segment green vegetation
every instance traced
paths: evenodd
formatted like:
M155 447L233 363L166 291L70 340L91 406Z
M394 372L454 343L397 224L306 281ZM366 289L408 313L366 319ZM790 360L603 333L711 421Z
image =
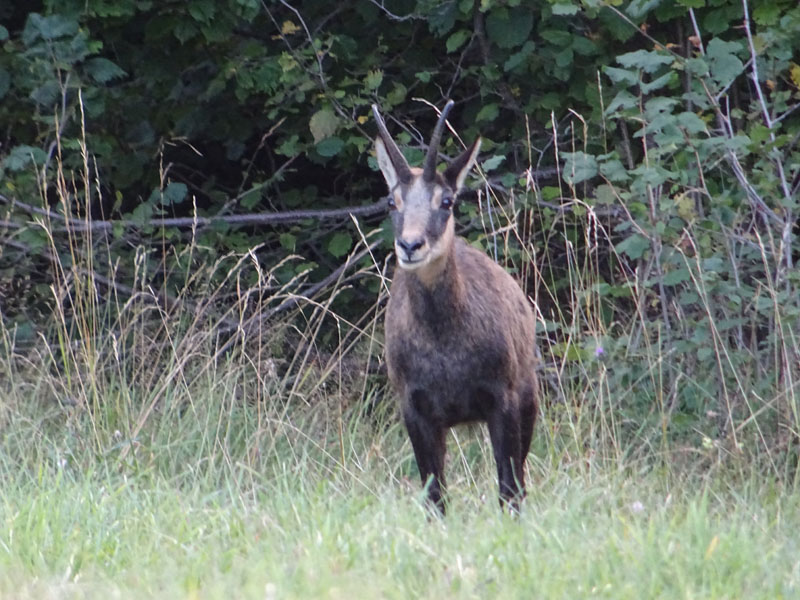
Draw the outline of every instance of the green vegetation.
M46 1L0 5L0 597L352 597L786 598L798 596L800 293L798 224L800 180L800 8L794 0L500 1L303 2L102 0ZM529 499L518 519L498 511L487 434L479 427L458 429L449 441L450 514L439 521L423 505L412 454L382 372L382 315L391 275L388 226L376 201L386 192L371 155L370 103L379 102L410 161L415 163L444 97L457 100L450 124L464 141L484 135L481 165L458 209L460 233L515 274L537 307L544 396L529 466ZM456 155L459 138L449 135L443 154Z
M533 469L538 482L519 521L500 514L493 498L484 505L479 503L465 471L456 479L451 513L445 523L431 522L408 488L387 477L383 464L376 460L364 470L317 463L307 456L297 461L286 455L283 472L254 473L241 463L213 474L197 475L200 463L185 464L187 484L151 473L123 474L48 467L45 473L6 480L0 499L4 527L0 539L0 594L16 598L104 598L116 590L124 597L160 597L391 598L482 598L506 592L515 598L794 598L800 586L797 562L797 499L750 480L733 483L677 481L668 485L651 476L592 475L581 467ZM396 435L391 441L379 440L380 447L399 446ZM478 485L489 484L480 473Z
M499 511L494 493L494 467L484 429L458 429L450 444L451 513L442 521L424 506L407 437L391 414L365 413L361 404L347 404L336 384L346 374L332 373L325 384L310 376L292 391L269 379L265 368L260 383L251 369L256 352L213 362L200 345L191 352L193 359L172 377L144 378L150 362L126 374L112 351L97 349L95 385L102 401L87 409L84 396L73 398L77 406L63 405L65 376L51 373L45 351L31 362L5 356L3 370L15 359L22 369L3 379L3 434L0 449L0 595L18 598L104 598L116 591L124 597L431 597L487 597L509 592L512 597L686 598L792 598L799 592L797 491L717 446L674 449L674 455L694 467L680 470L667 455L613 435L605 424L614 412L599 406L587 415L559 406L545 409L529 464L532 486L523 514L517 519ZM363 375L346 388L371 387ZM180 363L179 355L167 355L163 364ZM186 350L188 340L165 334ZM318 372L312 360L300 371ZM124 433L142 425L134 439Z

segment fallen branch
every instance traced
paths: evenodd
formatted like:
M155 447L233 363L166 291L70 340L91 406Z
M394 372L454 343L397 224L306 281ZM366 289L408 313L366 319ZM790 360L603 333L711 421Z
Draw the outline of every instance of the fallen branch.
M68 223L64 216L53 211L26 204L16 200L12 200L0 194L0 200L8 204L17 206L29 214L36 214L66 224L53 232L66 232L75 233L110 230L116 226L131 228L156 227L200 227L218 223L241 226L246 225L268 225L297 222L309 219L326 219L345 218L351 216L365 217L379 214L387 209L387 201L385 197L370 205L345 207L336 209L301 210L206 217L195 216L191 217L159 218L143 221L130 219L108 220L103 221L70 219Z

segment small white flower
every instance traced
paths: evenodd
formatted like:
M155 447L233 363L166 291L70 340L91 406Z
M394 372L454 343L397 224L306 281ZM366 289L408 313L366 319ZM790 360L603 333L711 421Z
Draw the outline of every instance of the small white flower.
M277 587L273 582L268 582L265 586L265 600L274 600L277 596Z

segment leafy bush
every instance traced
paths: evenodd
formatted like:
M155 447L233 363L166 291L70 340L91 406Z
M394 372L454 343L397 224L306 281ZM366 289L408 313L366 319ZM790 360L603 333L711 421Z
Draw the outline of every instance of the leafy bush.
M667 433L681 440L724 440L737 450L751 443L788 449L797 430L798 322L797 228L800 119L800 70L793 52L800 44L800 10L792 0L543 1L462 0L342 3L235 0L162 3L145 0L45 1L39 5L6 8L0 34L0 197L4 206L0 263L3 320L21 340L47 330L54 309L63 317L65 338L97 331L78 308L88 289L92 306L115 306L106 300L154 291L164 309L239 307L239 325L295 307L297 296L315 297L336 316L315 329L315 341L333 350L375 309L385 293L386 223L373 202L385 193L371 153L369 104L379 101L410 161L418 161L443 98L458 100L451 124L464 142L483 135L482 172L459 209L461 232L516 273L538 305L545 372L554 403L596 405L617 427L652 444ZM214 267L207 282L196 275L233 257L249 257L259 269L236 271L237 293L230 271ZM364 207L356 223L343 212L308 212L354 206ZM320 299L354 262L358 273ZM113 330L116 310L108 309L97 322ZM461 141L449 135L442 152L455 155ZM279 222L249 217L289 212ZM237 325L226 321L223 333L231 336ZM299 304L305 315L320 304ZM211 289L215 305L202 304Z

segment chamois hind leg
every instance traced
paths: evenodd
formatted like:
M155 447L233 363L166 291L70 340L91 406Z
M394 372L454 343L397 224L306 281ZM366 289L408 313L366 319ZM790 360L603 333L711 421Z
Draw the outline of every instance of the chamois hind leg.
M498 473L500 503L501 507L509 506L512 511L517 511L520 503L525 494L523 481L524 473L522 472L520 423L518 411L509 409L499 402L496 409L489 415L488 426Z
M428 485L428 498L444 516L446 510L444 496L445 482L443 470L446 445L446 429L433 424L412 407L406 407L403 415L406 428L412 445L423 486Z

